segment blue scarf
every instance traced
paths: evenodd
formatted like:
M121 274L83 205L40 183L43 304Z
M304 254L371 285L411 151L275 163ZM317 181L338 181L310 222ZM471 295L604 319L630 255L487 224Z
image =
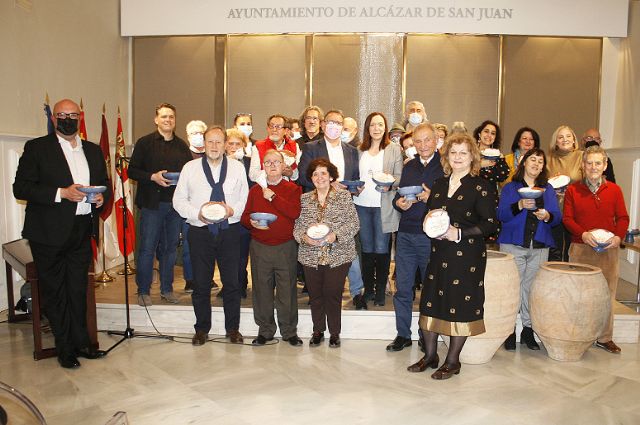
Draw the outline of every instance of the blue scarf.
M212 191L210 197L210 201L225 202L225 196L223 190L223 185L226 178L227 170L227 160L226 155L223 155L219 180L216 184L214 180L206 155L202 157L202 164L203 170L208 182L212 188ZM227 218L224 221L217 223L207 225L209 230L213 235L217 235L220 230L228 229L229 225Z

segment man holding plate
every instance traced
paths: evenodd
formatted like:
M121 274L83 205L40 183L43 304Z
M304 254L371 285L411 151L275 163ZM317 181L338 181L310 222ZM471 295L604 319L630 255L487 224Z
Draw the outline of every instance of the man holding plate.
M599 146L593 146L586 149L583 154L582 168L584 179L570 185L565 194L564 201L563 223L571 235L571 244L569 250L569 261L588 264L601 268L609 287L611 302L615 301L616 292L619 275L619 246L629 225L629 218L620 186L606 180L602 175L607 167L607 155L604 149ZM606 326L595 345L611 353L620 353L620 348L612 341L613 329L613 306Z
M111 195L105 162L99 146L78 137L79 106L68 98L55 103L51 119L56 133L28 141L25 146L16 174L13 190L15 198L27 201L25 221L22 234L29 242L37 271L44 311L53 331L59 364L65 368L76 368L80 366L77 356L92 359L104 356L105 352L91 348L86 321L86 294L88 283L88 273L92 255L90 240L92 234L98 239L98 221L97 211ZM105 192L95 194L95 203L85 202L85 194L81 190L89 187L103 186Z
M239 161L229 160L225 154L226 131L223 127L216 125L209 127L204 134L205 142L205 157L188 162L183 168L173 196L173 204L176 211L189 223L188 239L194 275L192 301L196 318L195 333L192 339L192 345L204 345L211 327L211 280L213 276L215 261L218 265L222 283L224 287L223 299L226 335L232 343L243 343L243 338L239 331L241 291L238 276L238 267L240 252L240 218L247 199L248 189L245 168Z
M288 341L293 346L302 346L302 341L297 334L298 313L296 287L297 255L297 245L293 235L294 224L300 213L301 187L283 178L283 173L286 168L284 155L276 149L270 149L263 154L263 168L266 173L266 186L256 185L251 188L241 220L242 224L250 230L252 238L250 248L254 319L259 328L258 336L253 340L252 345L264 345L273 339L277 327L274 317L274 306L277 311L278 323L283 340Z
M413 290L416 272L420 271L421 281L424 279L431 249L430 239L423 232L422 223L427 211L426 203L429 197L431 187L434 181L444 175L439 153L436 151L437 133L434 127L429 123L418 124L413 133L413 142L418 154L411 160L404 165L400 181L400 188L412 186L423 187L423 192L416 194L416 202L412 202L397 193L393 202L394 208L401 213L396 243L396 283L397 291L393 298L396 320L397 338L387 346L387 351L399 351L412 344L411 323L412 318Z

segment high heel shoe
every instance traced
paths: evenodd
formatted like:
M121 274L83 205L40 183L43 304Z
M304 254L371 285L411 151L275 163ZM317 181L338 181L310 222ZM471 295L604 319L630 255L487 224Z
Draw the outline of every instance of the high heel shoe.
M417 373L425 371L427 368L438 369L439 357L437 353L432 360L428 360L426 355L422 357L419 361L407 367L407 371Z
M449 365L445 363L437 370L431 375L431 378L437 380L443 380L448 379L455 375L459 374L461 369L461 365L462 364L458 363L454 365Z

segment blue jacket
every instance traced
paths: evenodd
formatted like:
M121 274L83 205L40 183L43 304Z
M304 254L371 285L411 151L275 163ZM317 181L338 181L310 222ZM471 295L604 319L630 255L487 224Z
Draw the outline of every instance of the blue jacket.
M400 180L399 187L414 186L420 186L424 183L428 188L432 187L435 180L444 176L439 153L435 151L434 156L427 166L423 166L418 156L404 165ZM405 211L396 206L396 201L401 197L397 192L392 203L393 207L401 213L401 216L398 231L408 233L423 233L423 227L422 223L427 212L427 205L423 202L415 202L409 209Z
M497 242L522 246L524 239L527 210L521 210L514 216L513 204L518 202L521 198L517 190L525 186L523 182L513 181L504 186L500 195L497 215L502 224L502 228L498 237ZM550 222L539 221L533 240L542 243L549 247L555 247L554 239L551 233L551 228L559 224L562 218L561 213L553 187L547 183L544 193L542 197L544 207L552 216Z

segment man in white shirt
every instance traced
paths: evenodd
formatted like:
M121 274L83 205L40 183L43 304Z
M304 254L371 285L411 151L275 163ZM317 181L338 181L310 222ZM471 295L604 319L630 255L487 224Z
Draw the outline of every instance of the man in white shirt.
M190 224L188 233L194 277L192 301L196 317L195 334L192 340L192 345L204 345L211 327L211 281L214 270L214 261L217 262L224 288L223 297L226 335L232 343L243 343L243 338L239 331L241 290L238 278L239 246L239 223L248 195L248 186L244 167L240 162L227 159L225 153L226 133L223 127L216 125L208 128L205 134L205 157L188 162L183 168L173 198L174 209ZM202 207L213 202L223 206L225 213L221 221L214 222L204 217Z

